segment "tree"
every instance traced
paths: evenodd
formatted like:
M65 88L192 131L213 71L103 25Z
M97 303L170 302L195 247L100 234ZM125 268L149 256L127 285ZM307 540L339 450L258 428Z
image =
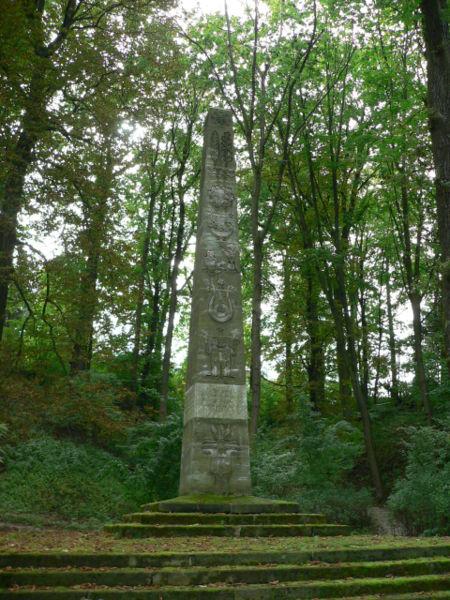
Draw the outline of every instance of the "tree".
M442 304L444 339L444 346L448 372L450 376L450 48L449 15L450 7L447 0L420 0L420 7L422 15L428 70L428 93L427 104L434 162L436 171L436 197L438 230L441 250L442 292Z

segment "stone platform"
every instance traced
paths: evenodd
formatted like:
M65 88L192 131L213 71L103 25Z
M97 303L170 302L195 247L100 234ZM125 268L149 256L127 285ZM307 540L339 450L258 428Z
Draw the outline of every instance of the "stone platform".
M346 535L350 532L348 526L326 523L324 515L300 513L298 503L257 498L252 496L234 497L210 496L184 496L143 506L143 511L124 516L125 522L106 526L107 531L122 537L220 536L241 537L280 537L303 536L325 536Z

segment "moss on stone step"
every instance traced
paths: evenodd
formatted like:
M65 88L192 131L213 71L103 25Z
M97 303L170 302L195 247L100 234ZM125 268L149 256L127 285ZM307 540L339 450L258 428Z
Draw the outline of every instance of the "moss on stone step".
M179 512L222 513L272 513L289 512L287 513L299 512L299 503L277 500L267 499L250 496L229 496L207 495L193 495L191 496L181 496L176 498L149 504L143 506L143 509L156 512Z
M132 522L144 524L153 524L158 525L169 524L173 525L180 524L201 524L224 525L243 525L262 524L273 525L323 523L325 522L325 516L321 514L287 513L238 514L222 513L223 514L183 513L153 512L149 511L133 513L124 516L125 522Z
M415 559L406 561L369 563L288 565L230 566L215 567L144 569L116 569L104 570L68 569L52 570L46 569L8 570L0 571L0 587L23 586L71 586L87 584L103 585L111 587L120 586L146 586L150 585L167 586L194 586L214 584L257 584L275 582L311 581L350 578L407 576L450 573L450 557L438 557L434 559Z
M0 600L11 600L15 598L26 598L32 600L62 600L102 598L104 600L112 599L129 600L172 600L176 599L191 600L210 598L217 600L270 600L328 598L350 598L355 596L381 594L406 594L410 593L448 591L450 587L450 575L429 575L416 577L356 579L348 580L293 583L281 585L275 583L268 585L255 585L193 588L189 587L168 588L164 587L157 588L97 589L91 587L85 590L65 588L55 588L51 590L41 590L34 588L18 590L0 590Z
M121 524L114 524L105 526L105 530L123 537L138 537L209 536L254 537L272 537L307 536L321 536L348 535L350 531L348 527L344 525L325 524L303 525L237 525L233 526L213 525L147 525L136 523L125 523Z
M243 552L232 551L228 552L198 552L118 553L103 552L89 553L46 552L42 553L0 553L0 567L26 568L31 567L62 567L66 566L81 567L139 567L186 566L210 566L274 564L300 564L312 561L331 563L342 562L403 560L424 557L445 556L450 558L450 543L397 547L386 546L373 547L352 547L340 549L317 549L293 551L281 551L276 550Z

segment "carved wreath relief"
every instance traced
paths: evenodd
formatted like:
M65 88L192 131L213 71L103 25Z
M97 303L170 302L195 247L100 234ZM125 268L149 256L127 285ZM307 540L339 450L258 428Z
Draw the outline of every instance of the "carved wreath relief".
M209 427L209 431L202 443L202 452L210 457L210 461L209 472L213 478L218 491L222 493L228 493L229 489L229 482L233 469L233 459L239 454L240 450L239 444L233 438L231 425L227 424L213 424Z

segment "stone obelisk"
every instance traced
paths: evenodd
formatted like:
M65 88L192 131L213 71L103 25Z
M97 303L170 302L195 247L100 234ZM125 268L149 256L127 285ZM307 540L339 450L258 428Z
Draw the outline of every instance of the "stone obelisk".
M210 108L205 122L199 209L191 313L181 470L180 494L250 495L251 491L245 373L237 208L235 192L235 168L232 119L231 111Z

